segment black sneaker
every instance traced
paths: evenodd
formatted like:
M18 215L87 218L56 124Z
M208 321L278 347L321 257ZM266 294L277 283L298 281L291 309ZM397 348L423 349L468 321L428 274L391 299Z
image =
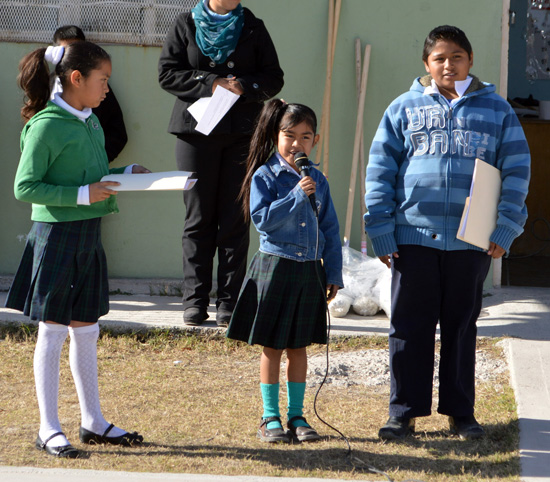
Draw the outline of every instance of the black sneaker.
M190 326L198 326L202 325L204 321L208 318L208 314L206 308L198 307L190 307L185 309L183 317L184 319L184 324Z
M405 437L414 434L415 422L414 418L390 416L384 426L379 430L378 437L384 440L397 440L404 439Z
M468 440L479 439L485 436L485 432L482 426L477 421L473 414L468 416L449 416L449 420L450 432L459 436L460 440Z

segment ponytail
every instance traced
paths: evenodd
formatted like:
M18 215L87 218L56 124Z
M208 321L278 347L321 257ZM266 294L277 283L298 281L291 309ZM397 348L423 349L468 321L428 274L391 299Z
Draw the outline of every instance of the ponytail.
M45 57L46 48L40 48L26 55L19 63L19 73L17 79L17 83L24 93L24 104L21 110L21 115L26 123L34 115L45 108L50 96L50 72Z
M59 78L64 89L68 87L71 71L79 71L83 77L88 77L92 70L97 69L103 61L110 61L110 56L105 50L93 43L85 41L76 41L64 47L56 47L40 48L28 54L20 61L17 82L19 87L23 90L25 95L24 104L21 110L21 114L26 123L34 115L45 108L50 96L50 73L47 60L55 64L55 73Z

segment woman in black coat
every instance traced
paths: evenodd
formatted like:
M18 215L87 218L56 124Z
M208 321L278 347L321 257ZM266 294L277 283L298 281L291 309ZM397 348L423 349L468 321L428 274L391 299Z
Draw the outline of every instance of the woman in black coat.
M208 317L207 310L212 283L213 260L217 249L218 253L216 320L219 326L226 326L231 316L245 273L249 239L249 225L245 220L237 199L245 173L245 161L256 118L263 107L263 102L277 94L283 86L283 75L274 45L262 21L240 5L240 0L201 0L191 12L180 14L168 33L159 59L159 82L162 88L176 97L168 131L176 136L176 158L178 169L194 172L198 181L192 189L184 192L186 215L182 240L183 250L183 294L184 322L189 325L201 325ZM207 137L195 130L197 123L188 110L189 106L202 97L211 97L217 86L221 86L241 96Z

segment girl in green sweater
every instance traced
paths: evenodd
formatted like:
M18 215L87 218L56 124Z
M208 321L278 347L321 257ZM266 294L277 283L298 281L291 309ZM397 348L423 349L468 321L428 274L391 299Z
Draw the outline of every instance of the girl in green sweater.
M21 156L15 180L15 195L18 200L32 203L32 225L19 267L7 298L6 306L21 311L40 324L34 358L34 373L40 416L40 427L35 447L53 456L75 458L80 452L72 446L62 431L58 416L59 365L62 346L68 334L71 340L69 358L81 409L80 441L84 443L106 443L129 446L143 442L143 437L136 432L130 433L107 422L100 409L97 373L97 341L99 333L98 318L108 312L108 280L105 254L101 243L100 220L103 215L118 211L113 182L100 182L101 178L110 172L150 172L143 167L136 165L109 170L102 129L91 109L99 105L108 91L107 83L111 72L111 58L101 47L88 42L78 42L66 47L52 47L36 49L20 61L18 81L27 98L21 112L26 123L21 136ZM55 65L55 73L62 80L63 92L50 101L49 71L47 61Z

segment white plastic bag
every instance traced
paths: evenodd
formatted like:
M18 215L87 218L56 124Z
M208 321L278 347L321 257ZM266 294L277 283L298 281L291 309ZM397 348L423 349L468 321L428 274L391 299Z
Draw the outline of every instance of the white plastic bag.
M373 316L382 309L388 317L390 316L391 280L391 272L379 259L370 257L348 247L342 247L343 259L343 280L345 288L339 291L336 297L329 305L330 315L336 317L343 317L348 313L350 308L360 316Z

